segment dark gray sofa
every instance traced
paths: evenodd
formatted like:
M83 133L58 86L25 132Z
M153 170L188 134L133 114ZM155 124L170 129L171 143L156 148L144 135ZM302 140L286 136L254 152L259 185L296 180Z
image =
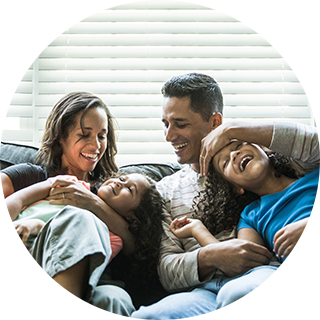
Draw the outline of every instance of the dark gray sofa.
M0 155L0 168L1 170L9 166L21 163L34 163L38 148L24 145L6 142L1 142ZM151 290L146 290L141 286L140 279L133 279L129 284L126 280L126 289L132 297L134 304L137 308L141 305L147 305L153 303L166 296L167 294L158 280L153 281ZM173 173L181 169L181 165L177 163L143 163L139 164L126 165L119 168L120 170L127 173L141 173L147 175L156 181L160 180L164 177ZM114 278L122 280L123 266L128 264L125 256L120 253L111 264L113 264L113 268Z

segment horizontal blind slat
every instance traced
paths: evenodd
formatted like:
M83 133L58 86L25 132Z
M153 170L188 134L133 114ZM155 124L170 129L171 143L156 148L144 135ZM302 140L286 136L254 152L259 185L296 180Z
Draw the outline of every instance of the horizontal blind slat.
M165 0L163 1L147 1L127 4L101 11L72 26L53 41L39 56L35 77L37 83L33 94L33 66L26 72L14 95L7 115L20 120L20 130L4 130L3 138L24 143L41 140L47 116L55 103L65 94L72 91L90 91L99 96L107 104L118 123L117 133L119 154L116 159L118 164L141 162L177 161L171 145L164 140L162 117L162 97L160 90L165 81L179 74L193 72L201 72L212 76L218 81L224 94L224 123L235 119L258 122L285 120L312 125L312 115L307 98L296 76L288 64L267 41L248 26L221 12L193 4ZM38 131L33 138L34 126Z

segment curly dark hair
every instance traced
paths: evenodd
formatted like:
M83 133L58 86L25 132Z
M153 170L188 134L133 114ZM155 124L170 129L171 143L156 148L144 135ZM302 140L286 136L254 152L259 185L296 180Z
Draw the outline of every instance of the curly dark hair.
M260 198L257 194L247 191L242 195L236 194L232 184L223 178L221 174L214 170L212 161L209 166L209 170L205 182L205 189L200 192L194 199L194 209L195 211L194 218L200 219L203 223L213 235L217 235L222 231L231 231L237 226L242 212L247 205ZM275 170L275 176L279 178L282 174L292 178L297 178L296 174L290 163L289 158L284 156L281 154L263 148L270 160L270 163Z
M60 138L67 139L70 128L75 125L76 116L81 113L80 124L83 128L83 119L87 111L93 108L102 108L107 115L108 127L107 139L108 143L107 149L93 171L89 176L90 182L99 180L103 181L110 177L112 173L118 171L118 168L115 161L115 156L117 152L116 140L114 131L116 123L114 118L105 104L101 99L91 93L85 92L71 92L60 99L53 107L47 119L41 145L34 163L45 166L48 171L51 175L64 174L61 171L61 164L62 148L59 142Z
M153 277L157 275L157 269L160 253L160 246L163 229L162 222L164 202L161 196L157 190L155 181L147 176L143 175L149 184L149 187L142 196L138 207L134 211L136 219L129 221L129 230L135 237L135 250L131 258L132 266L131 264L132 272L135 276L139 273L143 274L144 276Z
M129 229L135 237L135 250L130 256L126 256L121 252L111 261L110 265L112 272L112 278L125 282L125 289L130 295L137 310L142 305L148 305L160 300L167 294L160 284L159 277L157 271L160 255L160 246L163 229L162 223L164 202L160 195L156 189L155 181L140 172L130 171L130 173L128 172L120 172L121 175L134 173L138 173L145 177L148 181L150 186L141 198L138 208L133 211L137 219L129 220Z
M223 98L221 90L216 81L211 76L199 73L190 73L186 74L173 77L164 84L161 91L164 97L175 97L179 98L190 97L191 104L190 106L192 111L200 114L203 120L208 122L213 113L218 112L222 114L223 110Z

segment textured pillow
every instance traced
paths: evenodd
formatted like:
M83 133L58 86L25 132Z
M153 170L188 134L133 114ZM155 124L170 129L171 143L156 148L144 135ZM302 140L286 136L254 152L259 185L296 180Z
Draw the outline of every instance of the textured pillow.
M18 144L13 143L1 142L0 155L0 168L1 170L9 166L21 163L34 163L37 154L38 148L35 147Z
M176 163L140 163L142 164L129 165L125 165L120 167L119 170L128 174L133 173L138 173L143 174L148 176L157 182L161 180L164 176L170 175L181 169L182 167L180 164Z

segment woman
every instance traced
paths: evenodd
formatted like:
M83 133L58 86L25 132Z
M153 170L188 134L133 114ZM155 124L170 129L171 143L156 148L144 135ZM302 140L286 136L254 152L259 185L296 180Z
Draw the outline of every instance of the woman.
M41 232L37 239L37 246L32 247L32 254L45 271L56 281L72 293L75 283L81 282L85 291L89 283L89 288L93 288L94 292L89 289L88 298L93 304L113 312L127 315L132 312L133 306L130 298L123 289L115 287L96 287L106 265L110 251L107 223L111 231L120 236L124 244L123 253L132 252L133 248L134 238L128 230L128 223L116 213L105 214L106 203L96 195L98 185L109 178L113 172L118 170L114 158L117 151L114 130L114 119L103 101L90 93L82 92L73 92L63 97L53 108L47 120L41 146L35 164L21 164L7 168L1 172L1 180L5 197L25 187L45 180L49 177L64 174L74 175L79 179L90 183L92 192L88 191L85 187L75 182L58 179L57 184L63 187L53 188L48 199L54 204L68 205L54 218L50 221L45 233ZM65 225L74 226L74 233L67 232L63 229ZM49 253L54 249L58 256L53 256ZM112 304L108 297L109 293L113 300ZM82 270L91 270L85 275ZM79 242L79 233L83 241ZM111 310L108 305L113 306Z

